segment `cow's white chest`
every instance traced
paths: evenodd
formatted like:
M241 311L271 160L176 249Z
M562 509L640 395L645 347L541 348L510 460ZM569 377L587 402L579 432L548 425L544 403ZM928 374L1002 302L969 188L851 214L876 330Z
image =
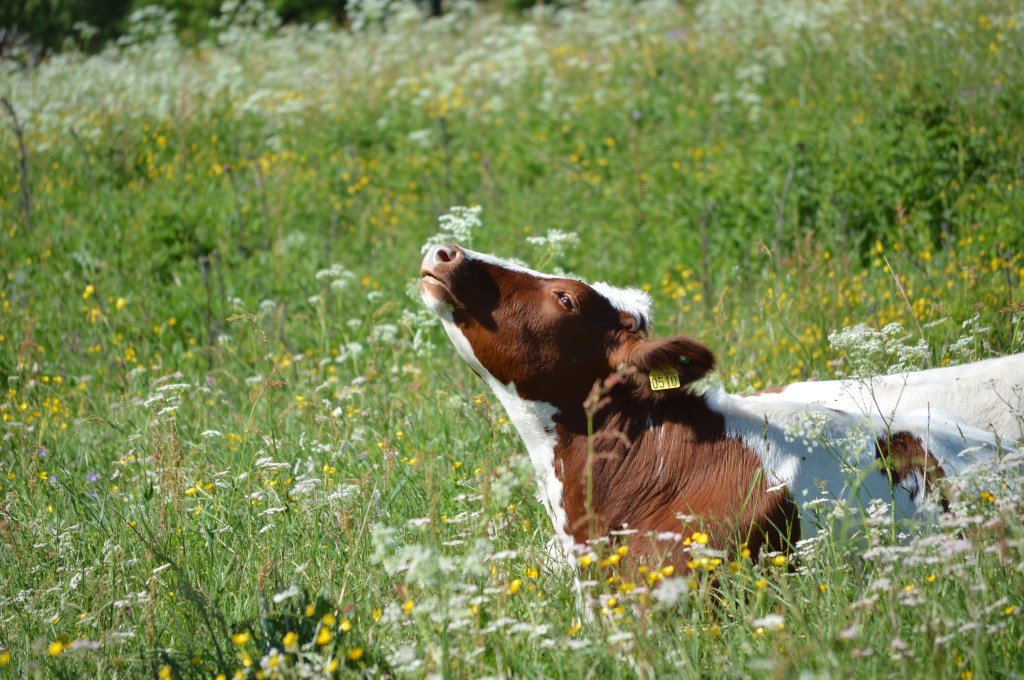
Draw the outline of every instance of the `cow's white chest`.
M557 439L554 418L559 410L547 402L522 399L513 383L505 384L496 379L479 361L465 336L454 322L442 317L442 324L459 354L484 380L501 403L524 443L533 465L540 492L540 497L554 528L560 548L565 555L571 555L574 541L568 532L568 521L563 502L563 484L555 473L554 454Z

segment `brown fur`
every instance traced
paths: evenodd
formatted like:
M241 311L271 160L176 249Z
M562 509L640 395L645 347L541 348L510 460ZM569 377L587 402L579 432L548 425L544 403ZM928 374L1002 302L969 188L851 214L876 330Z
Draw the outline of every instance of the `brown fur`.
M638 400L636 395L621 394L630 386L619 384L608 395L617 407L599 409L593 419L593 437L588 439L586 418L580 415L559 417L556 471L563 482L563 501L568 517L570 532L578 543L627 527L637 531L630 542L633 552L641 555L662 554L672 546L652 542L648 533L677 532L687 536L700 529L710 534L710 547L733 552L744 544L755 558L762 549L786 550L800 538L797 506L785 490L768 492L760 460L739 440L725 437L723 418L709 409L702 398L677 389L672 396ZM668 561L684 569L687 557L678 551Z

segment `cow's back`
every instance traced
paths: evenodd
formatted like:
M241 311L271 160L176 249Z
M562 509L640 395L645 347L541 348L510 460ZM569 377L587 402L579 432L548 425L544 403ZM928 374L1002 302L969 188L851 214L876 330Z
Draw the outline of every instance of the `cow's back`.
M895 416L933 412L937 418L947 420L951 418L995 434L1007 444L1024 440L1024 353L962 365L869 378L795 383L773 393L748 397L755 400L783 399L789 401L818 404L827 408L876 415L890 420Z

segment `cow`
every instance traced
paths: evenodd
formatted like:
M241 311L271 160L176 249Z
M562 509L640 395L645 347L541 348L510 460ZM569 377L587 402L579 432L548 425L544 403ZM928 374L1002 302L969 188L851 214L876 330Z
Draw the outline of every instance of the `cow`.
M785 392L748 398L732 395L717 387L698 393L692 386L711 371L716 361L710 349L689 337L650 338L651 297L643 291L549 275L450 243L430 247L421 264L420 293L425 305L437 315L456 350L502 404L523 441L535 469L540 499L550 517L560 549L568 556L590 541L612 534L627 543L632 559L663 560L685 570L688 557L676 547L680 536L701 535L709 547L726 552L747 550L754 559L764 551L785 551L818 531L820 521L808 507L821 496L864 508L882 501L896 518L908 518L923 510L945 507L946 499L931 492L942 476L959 474L970 462L991 460L1010 448L1020 426L1021 413L995 414L996 404L987 402L974 424L937 409L899 410L894 396L888 413L834 407L830 400L850 399L836 386L815 392L807 387L792 399ZM930 394L929 380L951 391L972 382L969 366L909 380L915 393ZM1024 354L990 365L1002 385L1024 385ZM1006 425L994 434L978 426L997 422ZM964 405L953 399L941 401L952 408Z

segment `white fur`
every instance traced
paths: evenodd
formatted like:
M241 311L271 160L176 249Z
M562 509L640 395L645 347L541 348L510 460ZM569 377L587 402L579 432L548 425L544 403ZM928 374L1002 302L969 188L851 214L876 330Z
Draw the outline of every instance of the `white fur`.
M453 309L451 305L443 300L427 293L425 287L426 284L421 283L421 298L426 306L444 321L448 322L452 322L452 317Z
M637 320L637 327L646 332L650 327L653 319L652 304L652 298L648 293L640 289L628 287L616 287L603 282L595 282L590 286L596 291L607 299L615 309L631 315Z
M937 417L949 419L945 414L955 414L956 418L971 425L994 433L1007 445L1024 440L1024 353L956 366L870 378L797 383L788 386L779 393L749 397L755 400L780 400L819 404L825 407L876 415L888 420L899 414L927 410Z
M497 258L493 256L462 248L463 253L467 259L483 262L509 270L528 274L543 279L548 279L561 278L556 276L539 272L528 268L519 264Z
M727 435L739 438L758 454L763 466L768 487L784 485L801 508L824 494L828 499L843 498L854 507L867 508L874 499L890 504L895 518L910 518L922 507L918 492L923 490L924 480L919 475L894 487L877 464L877 440L893 432L905 431L913 434L936 459L946 474L955 475L972 462L991 460L1000 449L991 433L928 411L909 412L885 419L876 415L832 410L811 404L788 401L778 397L753 399L733 396L716 387L705 395L711 408L724 416ZM801 531L804 538L814 537L818 528L812 514L801 511Z

